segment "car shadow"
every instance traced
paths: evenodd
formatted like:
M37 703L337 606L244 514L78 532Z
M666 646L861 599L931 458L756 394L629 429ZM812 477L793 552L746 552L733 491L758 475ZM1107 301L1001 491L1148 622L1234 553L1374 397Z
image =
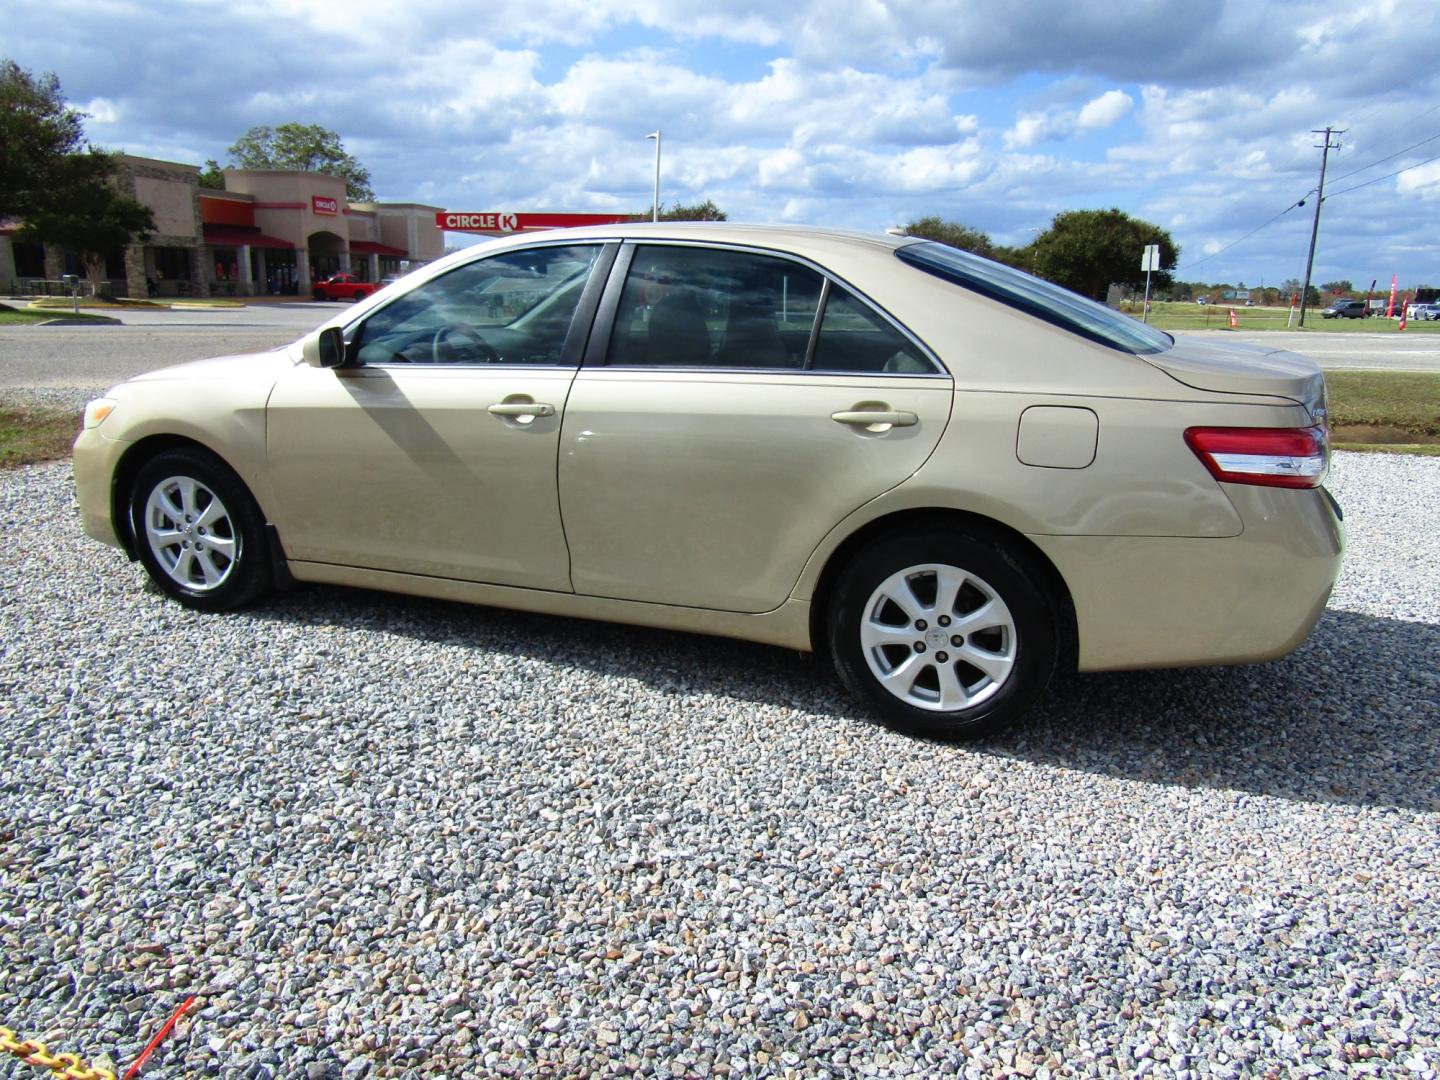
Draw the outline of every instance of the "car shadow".
M1096 674L1059 678L1044 701L1020 726L966 746L967 751L1158 784L1229 790L1297 800L1428 811L1440 810L1440 680L1433 661L1440 653L1440 626L1329 610L1307 642L1286 660L1252 666ZM308 587L251 610L250 617L305 624L370 629L438 643L462 645L634 679L664 693L704 693L868 723L874 722L842 689L827 664L805 654L740 641L337 588Z

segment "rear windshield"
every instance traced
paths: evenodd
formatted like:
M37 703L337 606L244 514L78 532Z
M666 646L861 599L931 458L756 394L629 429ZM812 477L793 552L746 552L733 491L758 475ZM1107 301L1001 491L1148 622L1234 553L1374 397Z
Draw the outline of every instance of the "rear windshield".
M932 241L922 241L896 249L897 258L918 268L1103 345L1128 353L1153 354L1169 350L1174 338L1067 289L999 263Z

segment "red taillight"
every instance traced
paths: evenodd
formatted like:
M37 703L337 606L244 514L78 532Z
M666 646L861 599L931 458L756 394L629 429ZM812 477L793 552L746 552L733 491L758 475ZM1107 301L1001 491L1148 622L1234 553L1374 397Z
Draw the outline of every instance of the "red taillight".
M1304 428L1250 428L1198 427L1187 429L1184 434L1185 441L1218 481L1230 483L1291 488L1314 488L1323 480L1328 464L1328 445L1323 427Z

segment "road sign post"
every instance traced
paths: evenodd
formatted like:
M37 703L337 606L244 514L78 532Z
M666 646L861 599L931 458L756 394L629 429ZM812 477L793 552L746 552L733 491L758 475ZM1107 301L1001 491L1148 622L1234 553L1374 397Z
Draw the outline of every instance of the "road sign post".
M1146 272L1146 281L1144 299L1142 310L1142 322L1148 323L1151 283L1151 271L1160 269L1160 253L1159 245L1147 245L1144 250L1141 268Z

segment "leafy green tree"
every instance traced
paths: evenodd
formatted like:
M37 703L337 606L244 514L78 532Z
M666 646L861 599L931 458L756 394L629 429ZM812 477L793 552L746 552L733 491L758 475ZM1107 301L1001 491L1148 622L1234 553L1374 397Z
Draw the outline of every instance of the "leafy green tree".
M7 58L0 62L0 218L24 218L57 200L61 181L70 177L65 159L85 152L83 113L66 105L54 73L37 78Z
M209 189L224 190L224 182L223 171L214 159L207 159L204 167L200 172L198 182L200 187Z
M1327 292L1333 295L1345 295L1354 291L1354 287L1351 281L1347 280L1339 280L1326 283L1321 286L1322 292Z
M86 144L83 123L85 114L66 105L55 74L36 78L9 59L0 62L0 216L21 219L20 237L69 248L82 259L92 279L102 277L107 253L149 236L155 229L151 211L115 186L116 157Z
M1047 231L1039 235L1027 250L1030 266L1036 274L1092 298L1103 301L1110 283L1139 289L1144 287L1145 273L1140 268L1144 248L1151 244L1159 244L1162 270L1151 275L1152 289L1166 289L1174 282L1170 270L1176 265L1180 251L1168 232L1155 225L1129 216L1117 208L1106 210L1075 210L1058 214Z
M960 223L944 220L935 214L904 225L905 235L931 240L988 258L994 258L997 250L989 236L982 231Z
M236 168L305 171L317 172L346 180L348 200L359 202L374 201L369 171L345 150L338 134L319 125L290 122L273 127L263 125L250 128L228 151Z
M88 153L68 156L73 175L61 178L61 188L65 193L64 202L38 210L25 218L19 233L23 239L36 239L71 249L82 261L91 280L103 279L106 254L136 242L143 243L156 229L150 209L118 188L109 176L95 176L93 155ZM113 166L113 159L99 154L100 159Z
M669 206L662 204L659 211L658 219L662 221L728 221L728 214L716 205L713 200L707 198L704 202L689 204L675 203ZM650 208L633 216L638 220L651 220L652 214Z

